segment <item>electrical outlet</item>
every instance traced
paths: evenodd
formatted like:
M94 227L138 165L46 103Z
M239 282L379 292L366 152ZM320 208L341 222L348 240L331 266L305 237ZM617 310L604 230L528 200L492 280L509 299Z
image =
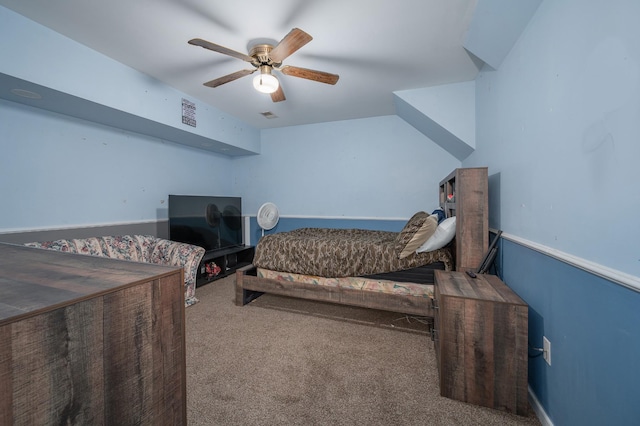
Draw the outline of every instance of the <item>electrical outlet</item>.
M551 345L549 340L544 336L543 337L543 359L548 363L546 364L551 365Z

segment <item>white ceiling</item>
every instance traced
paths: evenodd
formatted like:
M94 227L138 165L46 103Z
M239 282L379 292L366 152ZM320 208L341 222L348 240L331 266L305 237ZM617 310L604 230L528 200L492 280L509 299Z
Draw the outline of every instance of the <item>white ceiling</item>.
M0 0L0 4L53 30L165 83L194 98L214 106L257 128L278 127L395 114L392 92L472 80L476 77L480 63L462 47L476 4L476 0L208 0ZM203 86L204 82L251 66L241 60L187 44L191 38L201 38L243 53L252 41L266 38L277 42L296 26L313 36L313 40L285 60L285 64L329 72L340 75L338 83L333 86L276 73L288 100L274 104L268 96L253 90L250 75L214 89ZM268 120L259 113L272 111L279 118Z

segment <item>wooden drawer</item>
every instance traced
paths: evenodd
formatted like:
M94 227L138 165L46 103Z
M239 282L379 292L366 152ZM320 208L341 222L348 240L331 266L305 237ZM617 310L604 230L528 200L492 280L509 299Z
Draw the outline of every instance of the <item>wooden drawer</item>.
M436 311L434 323L434 342L438 368L441 395L450 398L519 414L526 415L528 411L527 382L528 306L496 276L480 274L475 279L462 272L435 271L435 295Z

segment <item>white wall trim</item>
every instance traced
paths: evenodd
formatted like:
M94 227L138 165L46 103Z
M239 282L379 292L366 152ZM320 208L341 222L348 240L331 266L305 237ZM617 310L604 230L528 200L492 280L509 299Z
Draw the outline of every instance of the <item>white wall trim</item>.
M301 215L280 215L279 218L304 219L333 220L357 220L380 221L408 221L410 217L369 217L347 216L323 216ZM256 214L247 215L247 216L256 217Z
M168 219L159 219L155 220L145 220L131 221L111 222L88 224L81 224L56 227L26 228L0 229L0 234L9 234L34 232L62 231L66 230L83 229L104 227L133 225L146 224L151 224L164 222L168 222Z
M640 293L640 278L608 267L584 259L525 239L508 233L502 233L502 238L539 252L559 260L563 262L613 282Z
M536 414L542 425L543 426L553 426L553 423L549 417L538 399L533 391L529 385L528 390L529 401L532 408Z

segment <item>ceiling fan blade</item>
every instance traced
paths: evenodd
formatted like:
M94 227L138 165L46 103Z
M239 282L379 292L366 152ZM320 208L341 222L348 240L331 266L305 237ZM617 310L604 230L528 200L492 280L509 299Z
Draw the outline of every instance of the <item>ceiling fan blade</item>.
M287 65L279 69L283 74L306 79L328 84L335 85L339 79L338 75L320 71L303 68L292 66Z
M275 92L271 93L271 98L273 102L280 102L286 100L283 90L281 85L279 85L277 90Z
M224 54L243 60L247 62L252 62L253 58L247 55L227 48L207 41L199 38L196 38L188 41L189 44L202 47L212 51Z
M273 62L278 64L306 44L312 40L312 36L297 28L293 28L271 51L269 55Z
M226 83L230 82L245 76L251 74L256 71L255 69L253 70L241 70L234 73L223 76L205 83L203 85L214 88Z

